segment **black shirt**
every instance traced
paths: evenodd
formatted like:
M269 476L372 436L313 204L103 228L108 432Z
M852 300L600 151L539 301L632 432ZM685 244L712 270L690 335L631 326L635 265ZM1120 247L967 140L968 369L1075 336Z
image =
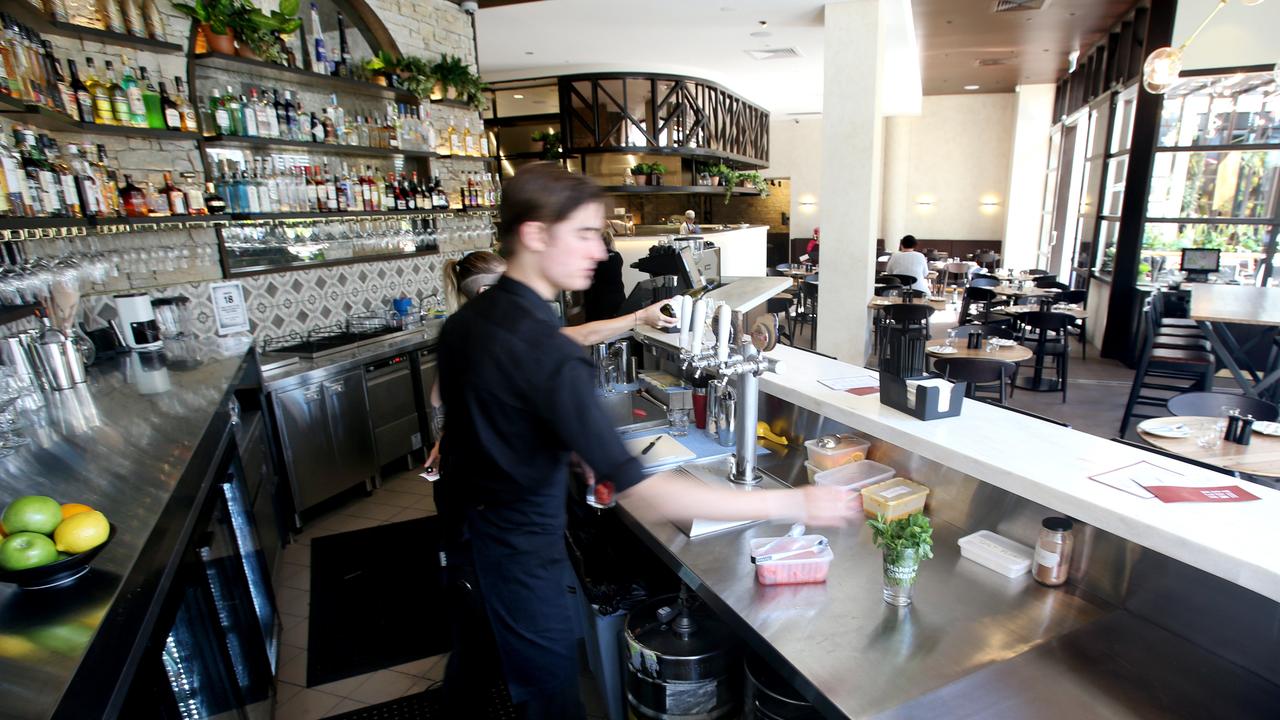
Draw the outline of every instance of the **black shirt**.
M439 361L442 398L447 411L442 446L441 489L445 490L442 515L478 508L502 510L489 516L513 534L561 535L564 529L569 453L575 451L600 479L612 481L620 493L644 479L640 464L628 453L594 394L594 371L583 349L560 332L559 322L549 305L530 288L504 275L494 287L468 302L444 324Z
M610 319L616 317L626 298L622 276L623 266L622 256L616 250L610 250L606 259L597 264L592 284L584 293L584 315L587 322Z

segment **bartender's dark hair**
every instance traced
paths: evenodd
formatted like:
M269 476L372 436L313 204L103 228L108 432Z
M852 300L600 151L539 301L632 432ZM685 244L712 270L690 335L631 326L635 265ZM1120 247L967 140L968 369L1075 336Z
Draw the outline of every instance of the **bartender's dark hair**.
M587 177L572 174L555 164L548 162L538 162L521 168L512 179L504 183L500 216L501 226L499 241L502 255L509 258L514 251L519 227L526 222L538 222L553 224L562 221L579 208L589 203L604 202L604 195L600 187Z

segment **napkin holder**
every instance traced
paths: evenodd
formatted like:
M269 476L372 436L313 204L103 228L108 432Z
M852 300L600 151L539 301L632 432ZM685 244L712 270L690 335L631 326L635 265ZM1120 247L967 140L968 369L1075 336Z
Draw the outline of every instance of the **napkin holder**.
M907 392L907 382L927 380L936 377L925 375L904 378L884 373L880 373L880 403L925 421L957 416L960 414L967 383L958 381L950 388L950 403L947 411L939 411L940 400L943 389L929 386L917 386L915 393L915 407L909 406Z

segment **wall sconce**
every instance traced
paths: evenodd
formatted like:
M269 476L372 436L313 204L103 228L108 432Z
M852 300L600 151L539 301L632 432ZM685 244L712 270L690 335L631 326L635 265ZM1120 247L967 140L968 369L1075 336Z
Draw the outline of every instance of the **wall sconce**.
M991 208L998 207L1000 203L994 200L981 201L980 205L985 208Z
M803 201L798 204L802 207L812 207L816 205L816 202L812 201Z
M930 196L922 196L917 199L915 203L918 207L923 208L930 208L935 205L935 200Z

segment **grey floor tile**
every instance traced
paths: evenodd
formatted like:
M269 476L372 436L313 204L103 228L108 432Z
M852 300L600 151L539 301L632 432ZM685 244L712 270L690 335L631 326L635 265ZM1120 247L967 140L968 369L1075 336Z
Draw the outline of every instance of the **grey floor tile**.
M281 663L277 673L277 678L282 682L303 687L307 686L307 657L305 652L296 655L288 660Z
M341 697L350 697L351 693L368 679L370 675L359 675L316 686L314 689Z
M291 587L276 587L276 594L277 606L280 612L295 616L308 617L310 596L309 589L302 589Z
M383 670L371 674L367 679L348 695L350 698L369 703L379 703L402 696L418 679L399 673L388 670Z
M343 510L348 515L383 521L388 520L403 508L393 505L376 502L373 498L351 505Z
M328 712L328 715L337 715L354 710L360 709L369 706L369 704L361 702L348 698L344 698Z
M278 587L290 588L307 591L310 591L310 566L298 565L290 563L282 563L280 569Z
M276 697L275 702L278 707L294 697L297 693L304 689L304 687L281 681L276 684Z
M402 511L392 518L392 522L397 522L425 517L435 513L423 509L409 508Z
M342 698L324 693L311 689L302 689L287 702L277 705L275 712L275 720L319 720L329 714Z

